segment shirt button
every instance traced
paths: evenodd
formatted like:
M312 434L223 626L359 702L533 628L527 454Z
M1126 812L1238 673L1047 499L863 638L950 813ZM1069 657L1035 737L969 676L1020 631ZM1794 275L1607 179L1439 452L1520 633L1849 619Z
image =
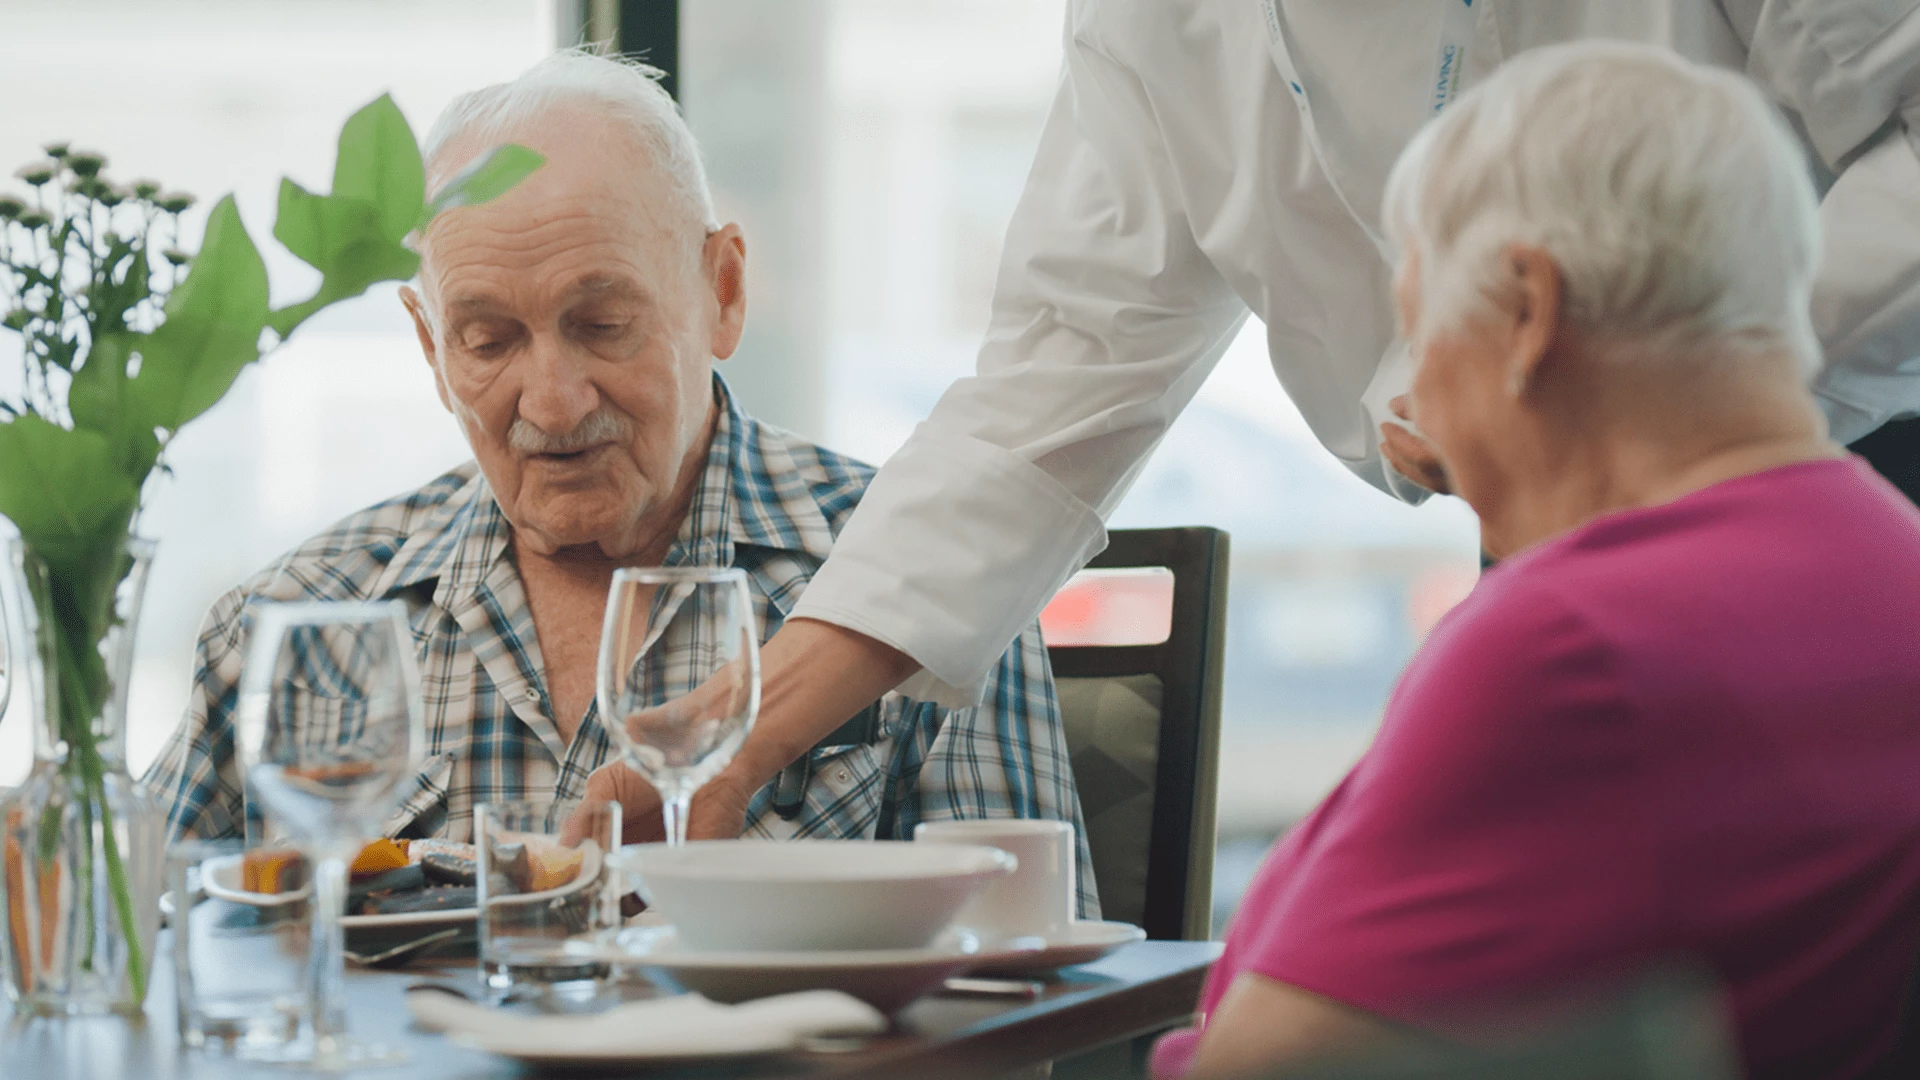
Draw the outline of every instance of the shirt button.
M842 783L847 783L850 779L850 773L843 768L837 771L836 776L837 780Z

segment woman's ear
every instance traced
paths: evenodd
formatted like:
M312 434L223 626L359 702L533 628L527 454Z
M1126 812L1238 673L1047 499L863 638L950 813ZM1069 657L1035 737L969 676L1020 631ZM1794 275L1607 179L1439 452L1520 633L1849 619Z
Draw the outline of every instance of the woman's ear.
M1517 244L1506 247L1501 256L1505 262L1508 309L1511 336L1507 361L1508 393L1515 398L1521 397L1534 385L1553 343L1559 322L1564 293L1564 277L1558 265L1544 249Z
M706 282L711 289L716 303L711 330L711 351L716 360L725 360L736 350L743 334L746 308L744 239L738 224L729 224L707 237L703 255Z

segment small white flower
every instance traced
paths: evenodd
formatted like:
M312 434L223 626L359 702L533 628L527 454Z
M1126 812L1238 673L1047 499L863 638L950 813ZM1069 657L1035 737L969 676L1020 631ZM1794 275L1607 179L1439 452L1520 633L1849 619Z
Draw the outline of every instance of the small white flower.
M106 165L108 160L104 154L93 151L76 150L68 152L64 163L76 174L85 177L96 176Z
M57 162L50 160L32 162L17 169L14 175L31 186L38 187L50 182L59 173L59 166Z

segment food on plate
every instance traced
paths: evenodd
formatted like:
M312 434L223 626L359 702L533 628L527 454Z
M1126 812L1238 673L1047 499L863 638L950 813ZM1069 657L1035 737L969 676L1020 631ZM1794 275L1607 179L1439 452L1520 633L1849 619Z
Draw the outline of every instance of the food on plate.
M307 879L306 860L300 852L292 848L275 847L249 849L243 855L241 890L252 893L275 894L297 891L305 885Z
M529 836L525 844L531 871L525 880L524 892L540 892L559 887L573 881L584 861L584 852L576 848L568 848L545 838Z
M349 870L350 878L357 880L407 866L410 861L409 848L411 841L380 838L366 845L351 863Z
M477 905L476 851L472 844L441 840L394 840L382 838L365 846L351 864L346 913L350 915L389 915L470 909ZM501 895L548 891L564 886L579 876L585 852L565 847L548 837L528 834L493 846L494 890ZM242 890L255 893L284 893L304 887L308 877L304 857L296 850L278 847L250 849L242 859Z
M435 839L421 839L410 842L407 849L409 861L418 864L431 855L447 855L472 861L476 856L474 845L467 843Z
M446 854L428 854L417 864L428 883L438 885L471 886L476 884L476 862L472 859Z
M471 886L429 886L424 888L403 892L396 892L381 898L369 898L355 914L374 915L393 915L425 912L462 911L477 908L477 889Z
M360 914L370 899L383 899L396 893L416 891L427 887L428 883L420 867L410 865L397 868L351 883L345 911L350 914Z

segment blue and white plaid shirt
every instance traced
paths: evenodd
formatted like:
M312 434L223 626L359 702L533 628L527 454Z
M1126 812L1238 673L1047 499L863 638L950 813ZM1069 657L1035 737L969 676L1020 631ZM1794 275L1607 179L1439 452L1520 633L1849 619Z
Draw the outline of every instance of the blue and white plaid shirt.
M149 789L171 800L170 835L239 836L244 810L232 725L244 651L243 610L249 601L404 599L419 654L429 756L417 793L388 821L388 833L468 839L476 802L579 798L590 772L613 757L611 740L592 707L569 743L553 723L537 635L510 547L510 527L476 465L470 462L414 492L352 515L215 602L199 637L193 688L183 722L148 776ZM1036 625L1026 630L999 662L982 705L957 711L890 693L881 703L881 739L865 745L816 749L803 807L790 821L773 812L771 788L758 793L749 805L746 836L872 838L892 783L891 836L908 840L919 821L990 817L1052 818L1072 821L1081 835L1078 873L1082 915L1098 917L1091 866L1045 648ZM700 486L665 561L667 565L732 565L748 571L763 640L780 627L863 494L873 469L745 416L716 376L717 422ZM693 689L669 685L669 696Z

